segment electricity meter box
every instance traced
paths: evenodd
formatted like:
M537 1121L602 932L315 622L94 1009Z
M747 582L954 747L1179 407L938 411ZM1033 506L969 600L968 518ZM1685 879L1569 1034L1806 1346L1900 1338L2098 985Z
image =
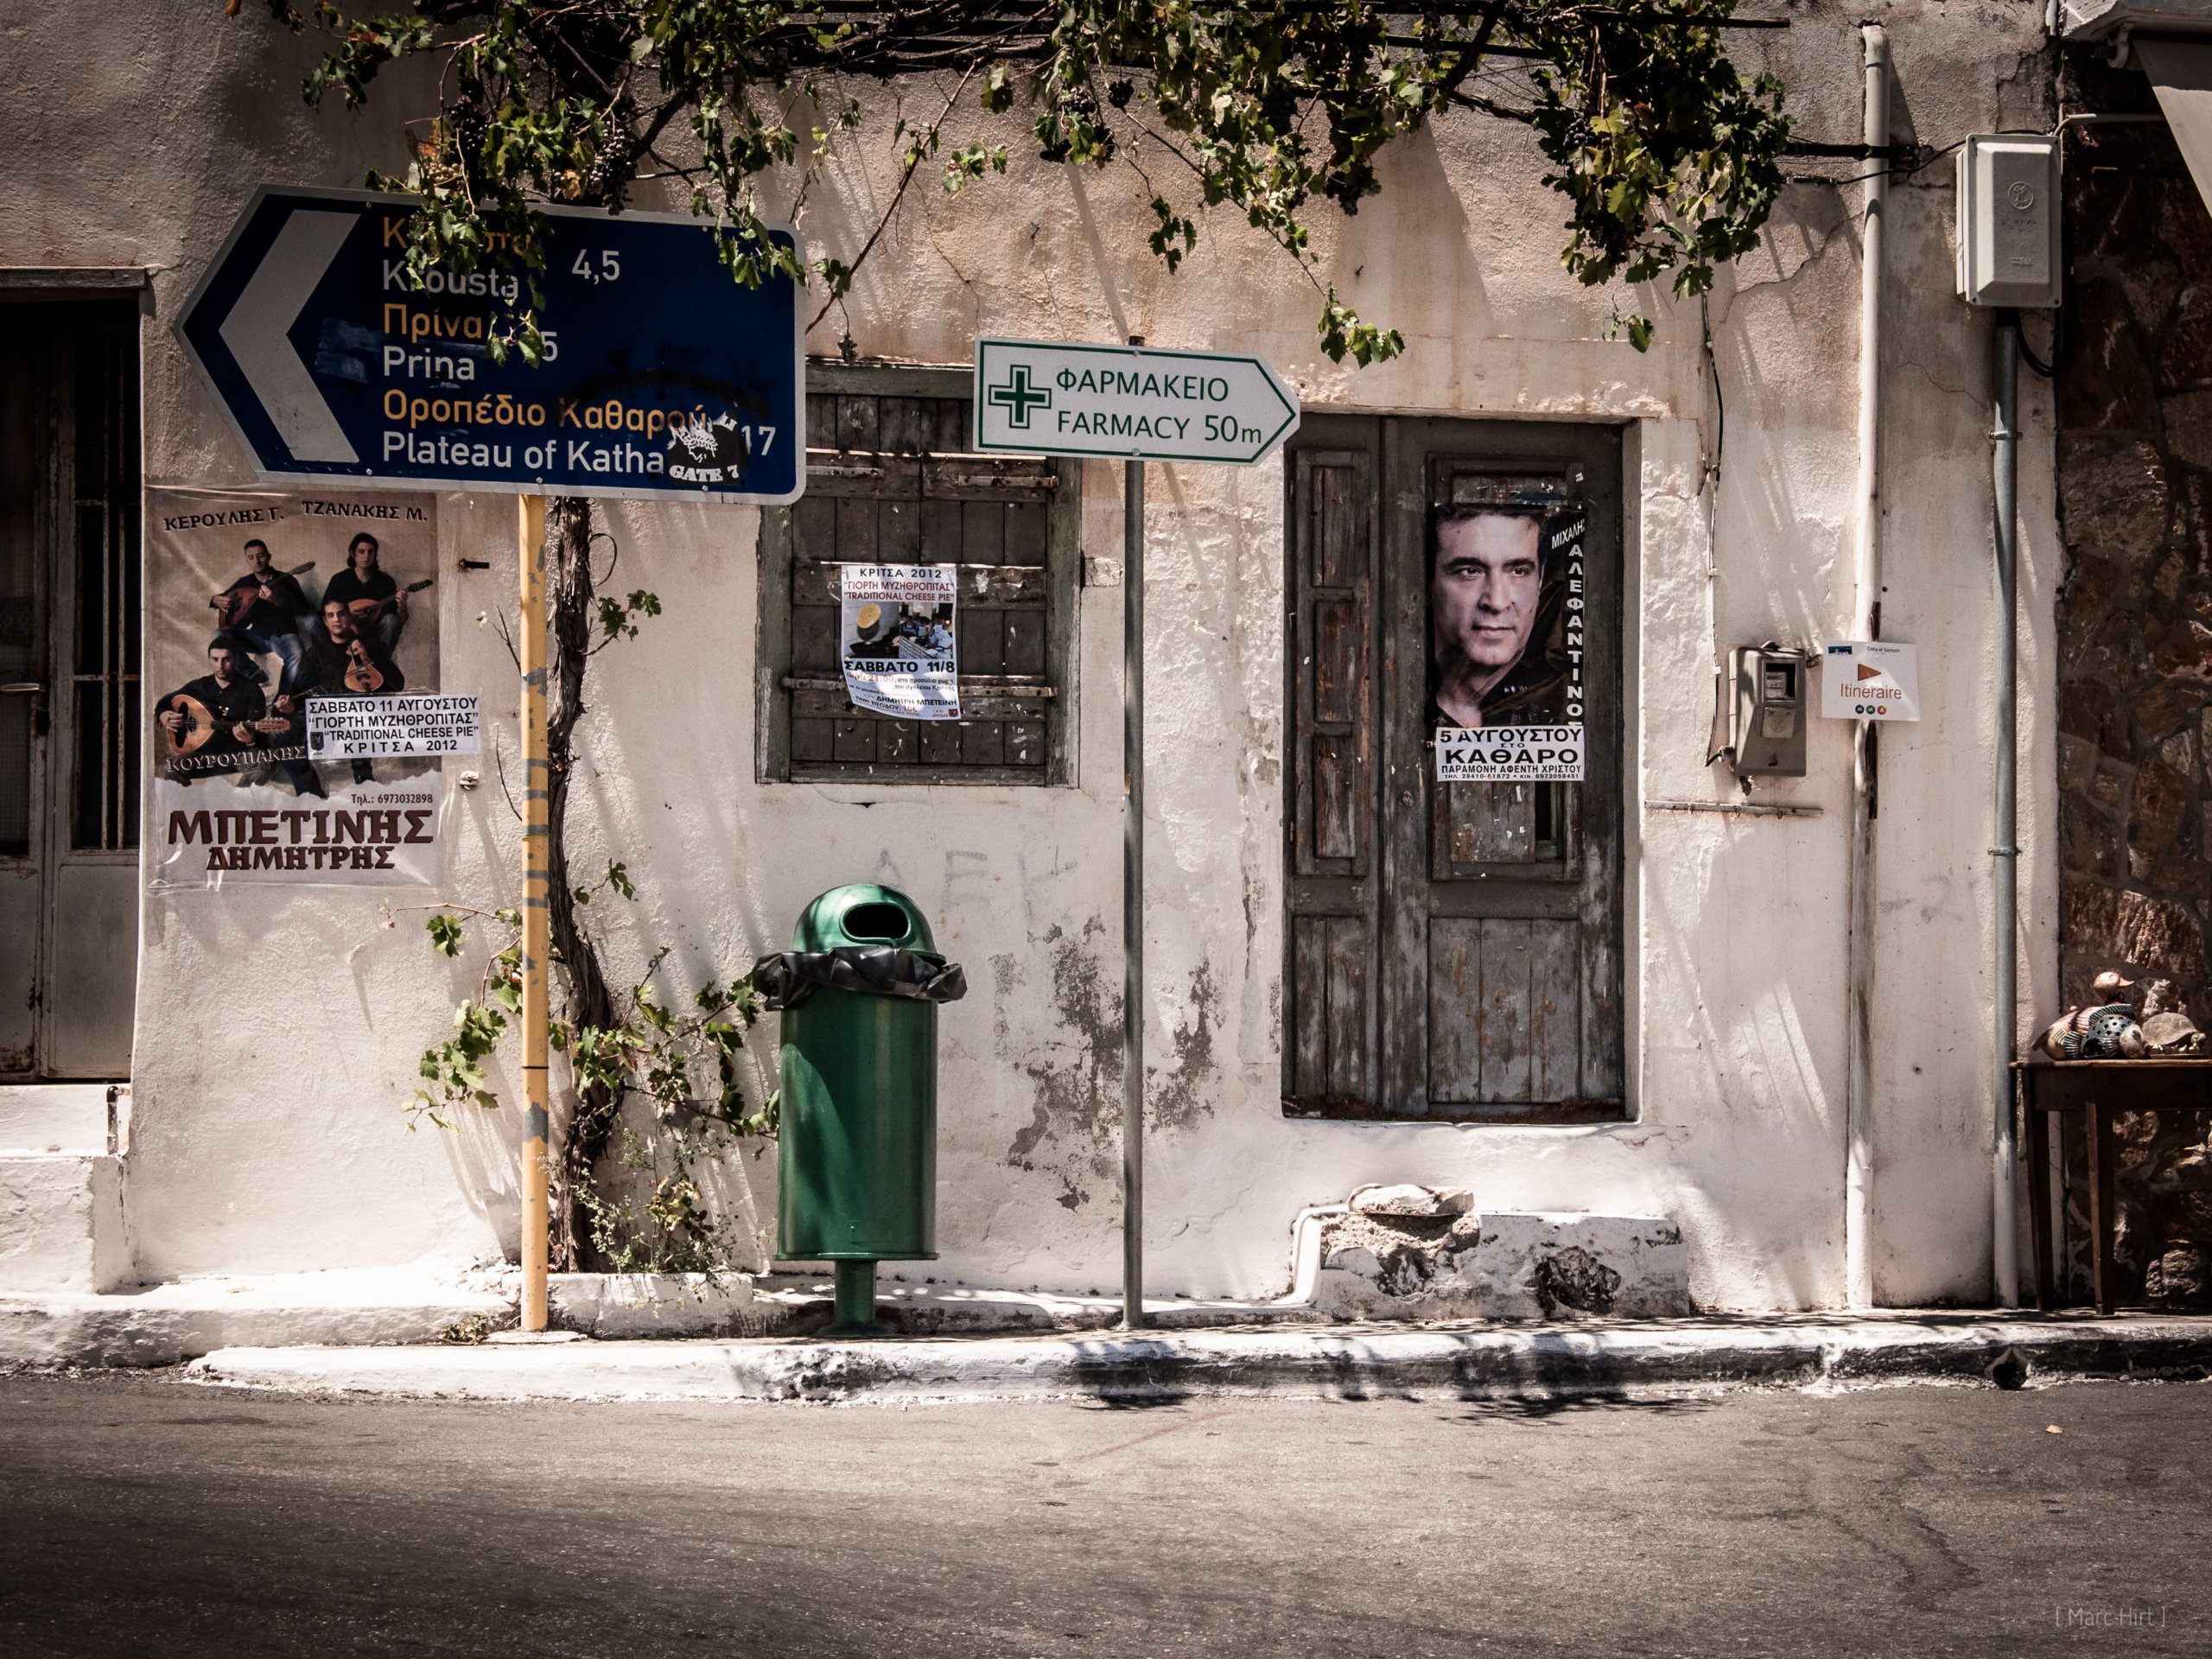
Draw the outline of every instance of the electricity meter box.
M1735 647L1729 653L1731 766L1736 775L1802 777L1806 774L1807 684L1808 664L1803 653L1770 645Z
M2059 169L2056 140L2047 135L1969 136L1957 156L1957 292L1971 305L2047 309L2060 305L2063 288L2058 203Z

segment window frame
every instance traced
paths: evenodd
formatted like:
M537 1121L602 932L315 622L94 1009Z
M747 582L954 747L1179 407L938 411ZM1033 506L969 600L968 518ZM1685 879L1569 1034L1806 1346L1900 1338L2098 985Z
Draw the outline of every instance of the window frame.
M792 507L762 508L759 540L759 601L756 635L756 782L789 784L1071 787L1076 783L1076 613L1081 566L1082 462L1065 456L1053 462L1057 485L1046 517L1044 679L1051 695L1027 700L1044 702L1044 763L1041 766L941 765L847 761L793 763L791 749L791 593L797 521ZM970 366L809 360L805 370L808 397L845 396L973 400L974 374ZM961 676L963 709L991 719L986 709L1019 700L1019 692L969 686L969 676Z

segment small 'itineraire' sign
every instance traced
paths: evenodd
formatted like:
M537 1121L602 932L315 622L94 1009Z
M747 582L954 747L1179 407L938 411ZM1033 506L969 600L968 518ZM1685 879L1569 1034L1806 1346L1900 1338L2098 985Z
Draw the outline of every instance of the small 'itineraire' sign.
M1912 721L1920 719L1916 645L1896 641L1827 642L1822 653L1824 670L1821 712L1823 717Z

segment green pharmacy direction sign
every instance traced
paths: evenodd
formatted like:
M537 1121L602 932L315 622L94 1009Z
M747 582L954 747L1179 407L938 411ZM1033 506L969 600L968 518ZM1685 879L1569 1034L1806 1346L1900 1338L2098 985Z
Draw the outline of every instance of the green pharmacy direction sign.
M1298 429L1300 400L1265 363L1255 357L1157 349L980 338L975 346L974 440L978 451L1250 465L1262 459Z

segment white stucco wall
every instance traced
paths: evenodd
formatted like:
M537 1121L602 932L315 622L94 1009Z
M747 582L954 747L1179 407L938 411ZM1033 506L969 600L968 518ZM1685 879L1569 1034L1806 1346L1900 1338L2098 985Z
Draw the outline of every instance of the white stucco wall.
M1285 1287L1293 1216L1370 1179L1466 1184L1482 1206L1668 1215L1683 1224L1700 1300L1729 1307L1833 1305L1843 1296L1844 970L1849 764L1847 727L1815 721L1809 776L1759 793L1822 806L1818 820L1629 812L1630 1124L1564 1129L1286 1122L1280 1114L1282 474L1278 461L1249 470L1156 467L1147 512L1151 1135L1147 1200L1153 1290L1249 1295ZM1644 294L1661 326L1648 355L1602 336L1617 295L1579 289L1558 270L1559 212L1525 133L1467 112L1389 153L1383 195L1351 221L1316 212L1325 279L1408 337L1402 360L1361 372L1327 364L1313 340L1317 297L1281 256L1222 211L1179 276L1164 276L1141 251L1143 196L1122 171L1076 179L1016 146L1013 175L955 201L919 188L810 350L830 353L846 319L863 355L960 363L978 331L1262 352L1319 409L1599 420L1629 425L1630 785L1638 799L1721 798L1735 786L1704 760L1716 647L1840 635L1849 614L1859 289L1853 190L1793 186L1758 252L1724 276L1709 308L1727 434L1717 497L1700 493L1700 457L1719 435L1695 308ZM607 938L618 978L667 943L672 988L782 944L803 902L837 882L882 879L915 895L974 989L943 1015L938 1277L1079 1291L1118 1283L1119 595L1103 588L1080 598L1076 788L1023 790L762 785L753 782L756 513L623 503L607 509L623 575L670 601L645 639L599 658L571 819L577 869L624 858L641 892ZM153 894L145 906L130 1203L145 1276L465 1257L514 1245L516 1115L409 1135L398 1107L473 968L433 969L412 915L385 930L368 893ZM1895 189L1885 446L1885 636L1920 643L1924 719L1885 742L1881 768L1873 1257L1884 1302L1988 1293L1990 566L1986 322L1951 297L1948 162ZM215 485L251 480L167 327L256 183L348 184L399 157L398 121L427 107L397 79L369 115L304 112L295 90L306 55L257 22L145 3L96 66L51 8L7 23L0 264L156 266L144 376L148 477ZM2023 387L2022 1028L2056 996L2051 613L2056 574L2049 399ZM2038 8L1981 2L1885 7L1899 71L1898 129L1941 147L1973 130L2046 125ZM448 496L441 510L450 554L493 563L440 581L447 689L483 689L512 754L512 669L476 615L513 592L512 500ZM1794 8L1792 30L1731 41L1784 77L1803 137L1851 141L1859 135L1859 11L1821 1ZM896 182L882 132L818 158L801 225L814 245L850 254ZM512 896L516 837L504 797L493 782L468 797L450 895L481 904ZM1119 556L1119 469L1086 469L1085 551ZM772 1216L771 1159L728 1171L730 1201Z

